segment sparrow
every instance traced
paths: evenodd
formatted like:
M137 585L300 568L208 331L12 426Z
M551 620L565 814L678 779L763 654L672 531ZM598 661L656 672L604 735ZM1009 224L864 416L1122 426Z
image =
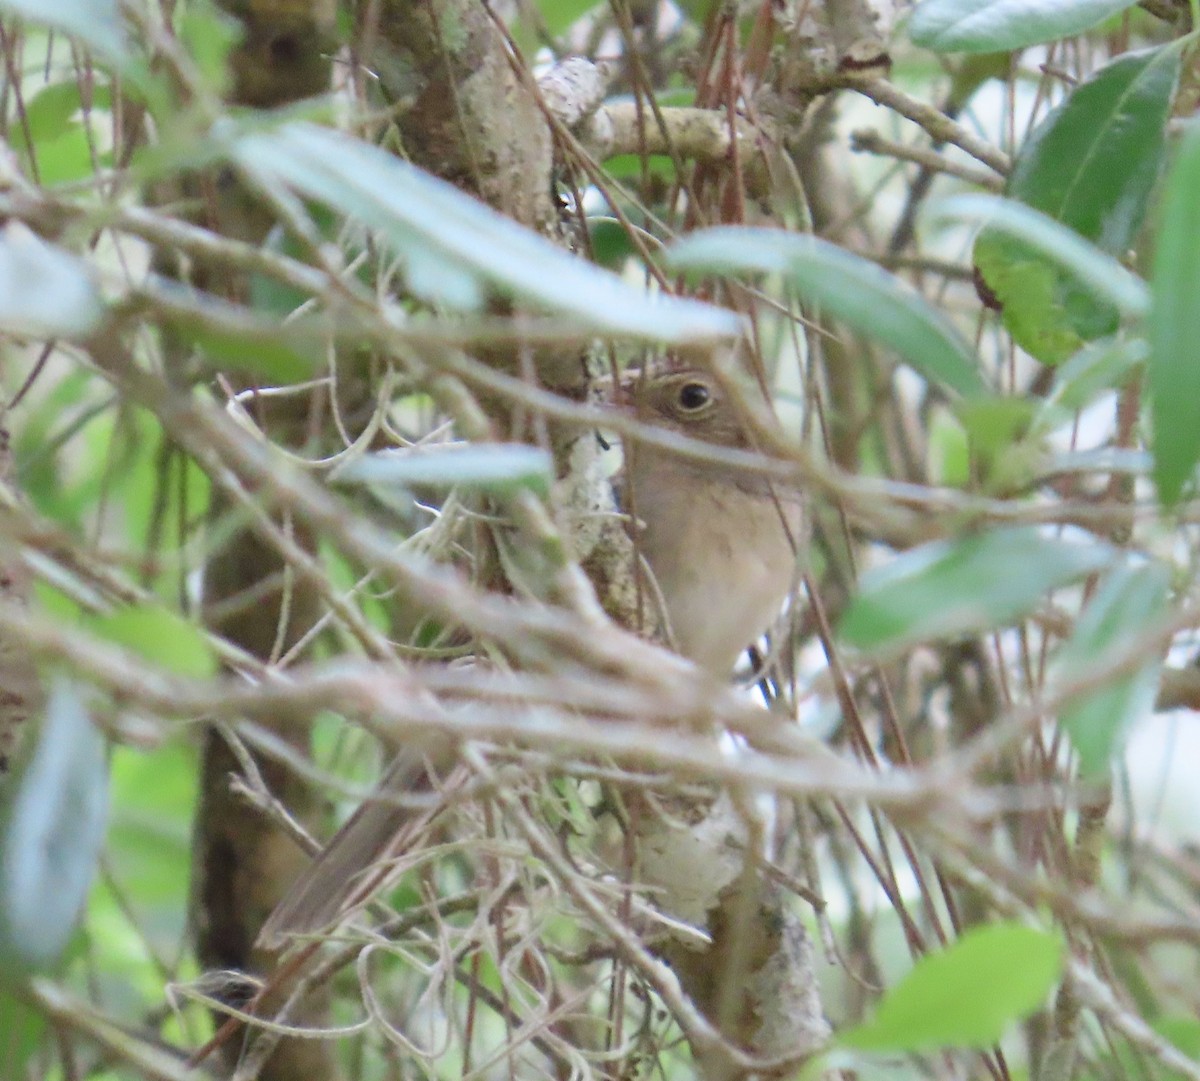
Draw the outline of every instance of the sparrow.
M730 677L740 654L776 617L795 580L803 538L804 511L798 493L731 465L697 460L633 438L626 443L624 478L619 487L647 593L660 608L658 620L671 647L708 673L722 679ZM366 800L341 827L268 918L257 941L265 948L277 948L288 935L321 930L371 894L388 872L379 863L430 824L436 811L428 802L432 774L453 759L453 746L447 740L402 750L383 773L378 791L410 797L406 800ZM645 422L724 449L753 450L753 443L733 403L712 374L684 367L630 380L622 385L621 404ZM413 806L422 791L427 799L424 809Z

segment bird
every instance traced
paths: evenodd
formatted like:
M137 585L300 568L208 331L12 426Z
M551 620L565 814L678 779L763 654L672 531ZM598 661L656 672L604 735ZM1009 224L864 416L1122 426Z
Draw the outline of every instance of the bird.
M626 441L624 477L617 487L649 593L660 605L667 644L713 677L728 680L746 647L776 618L795 581L803 539L803 508L798 492L728 464L693 458L634 437ZM371 893L387 873L370 869L395 849L400 832L413 837L431 821L429 805L420 813L394 799L366 800L344 824L270 914L257 940L265 949L277 948L288 936L322 929ZM692 367L672 367L622 382L618 404L644 422L724 449L753 450L753 442L733 402L710 372ZM401 749L378 782L382 793L405 794L429 790L429 760L453 759L453 746L445 739L436 744Z
M629 504L632 538L664 611L668 640L680 654L719 679L728 677L747 646L775 619L795 580L803 547L803 506L797 490L734 467L694 458L636 439L625 447L625 476L620 495ZM685 367L625 382L623 397L639 419L714 446L739 450L754 450L747 428L718 381L706 371Z

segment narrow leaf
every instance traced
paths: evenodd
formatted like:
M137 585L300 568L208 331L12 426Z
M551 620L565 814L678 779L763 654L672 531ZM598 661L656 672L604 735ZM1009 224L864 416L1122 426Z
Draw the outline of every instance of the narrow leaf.
M816 237L770 229L720 227L693 233L667 248L668 263L676 269L722 273L779 273L801 298L814 303L853 329L894 349L924 378L966 397L986 390L975 353L949 320L896 278L873 263Z
M944 1047L986 1047L997 1042L1011 1025L1041 1006L1061 974L1063 950L1061 941L1055 936L1022 925L1010 923L974 928L943 951L923 957L906 977L881 999L874 1019L841 1035L837 1041L840 1046L861 1050L909 1052Z
M667 342L684 342L734 336L742 325L734 313L696 301L650 294L565 251L454 187L381 149L341 133L306 123L288 123L273 131L244 134L234 144L233 155L265 184L285 185L379 231L405 260L411 289L428 299L459 308L476 308L485 298L485 285L552 312L574 317L596 332Z
M0 0L0 8L20 17L57 29L74 36L98 53L114 60L120 60L126 53L126 43L117 0L5 0Z
M1148 344L1141 337L1124 339L1107 339L1088 344L1056 371L1054 383L1042 407L1043 414L1055 409L1073 411L1085 408L1099 393L1121 387L1139 366L1144 364L1149 354Z
M1144 282L1111 257L1083 239L1071 229L1035 210L1012 200L990 195L971 194L954 196L932 203L924 215L926 221L934 224L949 221L977 221L1020 240L1058 266L1062 267L1095 292L1098 297L1113 304L1124 317L1141 317L1149 307L1149 292Z
M1013 50L1078 34L1135 4L1138 0L925 0L917 9L909 23L909 34L914 43L938 52L970 52L983 53Z
M1060 676L1069 681L1104 669L1106 653L1122 647L1155 625L1166 611L1170 575L1161 563L1134 567L1126 563L1114 568L1089 602L1061 656ZM1123 676L1093 692L1077 698L1062 711L1061 721L1078 753L1081 775L1094 776L1105 774L1132 724L1153 710L1162 658L1154 657L1132 675Z
M205 636L197 626L169 609L155 605L137 605L119 609L110 614L93 618L88 621L90 629L100 637L131 650L147 660L173 673L198 678L207 678L215 674L217 667L216 658Z
M220 330L213 326L189 326L181 320L172 323L182 339L191 341L214 365L264 377L276 384L297 382L312 376L324 360L316 343L316 336L311 334L306 337L303 323L293 323L283 330L277 327L271 328L265 323L255 328L245 319L241 327Z
M542 495L548 494L553 477L553 463L548 453L540 448L521 444L474 444L398 452L380 452L355 459L335 474L334 480L397 490L420 486L445 487L462 486L505 495L520 489L530 489Z
M932 543L909 552L862 578L859 595L852 601L841 622L841 634L848 644L870 652L895 649L924 640L975 633L1008 624L1035 607L1049 590L1068 584L1111 563L1113 550L1097 542L1076 542L1027 528L1001 528L957 541Z
M85 337L97 328L104 316L104 305L95 283L86 265L75 257L43 241L23 224L11 221L0 234L0 331L31 338L67 337L76 338Z
M1149 381L1156 483L1161 501L1168 505L1176 503L1200 458L1200 365L1197 361L1197 344L1200 340L1200 243L1200 203L1195 195L1200 189L1200 125L1192 124L1184 138L1168 182L1158 234L1153 273L1153 304L1147 326L1151 349Z
M61 677L51 691L39 741L23 770L5 785L0 813L0 969L37 970L52 964L65 948L84 905L104 839L107 802L107 770L103 740L86 713L78 688Z
M48 1021L34 1006L5 991L0 984L0 1032L5 1033L9 1044L6 1054L8 1072L15 1077L35 1075L37 1068L33 1064L34 1056L45 1047L43 1040Z

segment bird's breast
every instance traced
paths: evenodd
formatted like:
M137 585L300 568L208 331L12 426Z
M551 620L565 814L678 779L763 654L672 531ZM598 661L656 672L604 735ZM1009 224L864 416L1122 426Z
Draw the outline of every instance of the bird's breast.
M639 550L652 571L665 605L674 640L681 653L715 674L728 675L740 654L775 618L795 576L796 552L802 540L800 506L795 500L777 500L769 493L745 490L728 479L706 477L686 468L660 468L649 470L653 484L636 470L630 475L635 514L645 525L637 536Z

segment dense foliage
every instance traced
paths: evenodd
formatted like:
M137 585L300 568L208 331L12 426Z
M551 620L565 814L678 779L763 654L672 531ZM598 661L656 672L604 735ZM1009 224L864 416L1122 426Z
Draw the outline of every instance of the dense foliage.
M0 217L0 1075L16 1078L351 1077L731 1077L840 1069L953 1077L1200 1077L1200 887L1188 712L1199 708L1196 477L1200 454L1200 155L1197 5L1166 0L672 2L547 0L0 0ZM612 484L618 441L639 439L805 491L811 523L788 608L726 689L660 648ZM357 911L281 958L254 936L323 837L362 799L397 745L437 761L441 777L409 785L410 818ZM758 450L724 452L653 429L610 403L620 372L667 361L710 369L739 403Z

